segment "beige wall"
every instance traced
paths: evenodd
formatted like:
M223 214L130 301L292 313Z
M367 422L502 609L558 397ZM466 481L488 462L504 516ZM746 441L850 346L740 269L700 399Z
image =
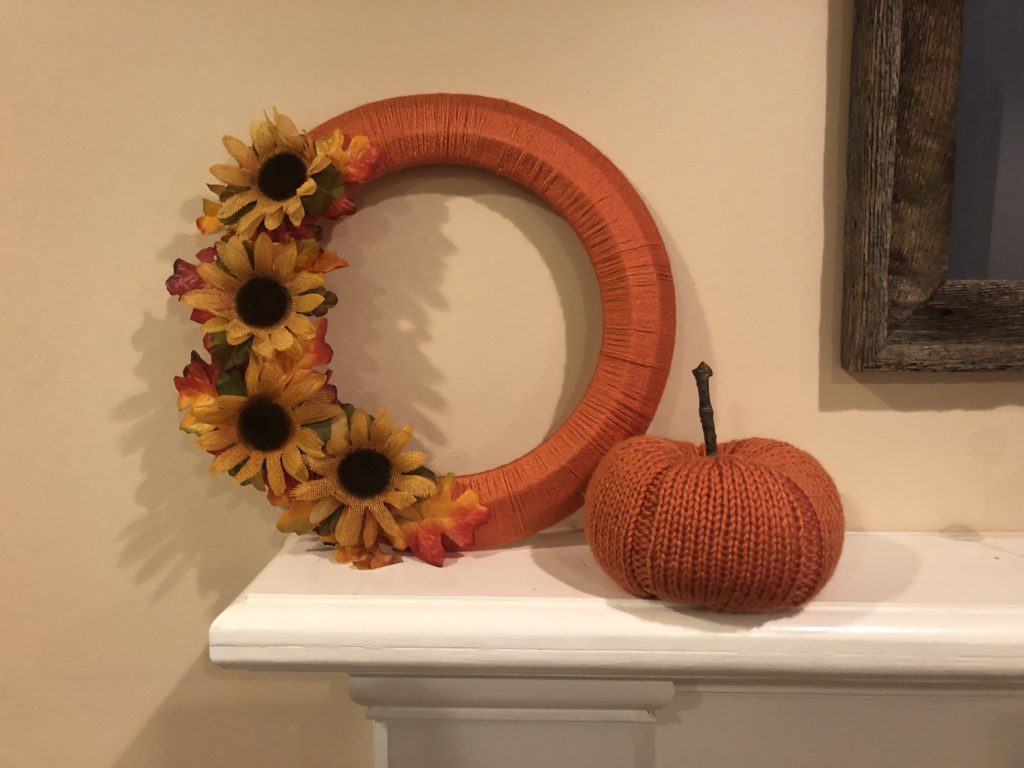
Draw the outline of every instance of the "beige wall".
M2 416L6 532L2 546L4 628L1 641L0 764L8 766L368 765L369 727L345 697L342 677L219 672L205 660L207 624L271 556L280 540L260 498L206 475L206 461L177 430L171 378L200 337L161 287L175 257L192 255L202 241L191 225L222 132L242 133L257 111L277 104L306 126L365 101L406 93L447 90L503 96L559 118L604 150L634 182L662 226L676 273L680 311L676 367L653 431L693 439L698 434L689 369L703 357L712 362L721 436L767 435L787 439L816 453L839 483L853 529L1022 528L1024 389L1020 376L847 376L836 364L849 1L677 0L671 2L242 3L5 3L0 11L4 135L0 210L4 211ZM511 457L540 438L571 404L592 360L597 309L581 252L561 223L518 192L473 172L427 171L371 189L366 210L337 231L334 244L355 266L336 280L344 303L332 313L339 381L352 398L372 407L380 399L417 425L439 466L469 469Z

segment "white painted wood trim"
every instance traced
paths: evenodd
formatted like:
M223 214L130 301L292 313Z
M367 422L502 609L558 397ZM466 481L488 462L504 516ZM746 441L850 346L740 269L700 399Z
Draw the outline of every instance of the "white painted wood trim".
M1016 534L960 537L931 534L848 534L841 566L822 596L801 611L759 616L731 616L691 610L626 595L599 571L578 532L558 532L497 552L470 553L441 570L410 561L372 573L337 567L309 538L292 538L258 578L210 627L210 658L225 666L289 668L336 668L360 674L604 677L670 680L872 680L877 682L1024 688L1024 536Z

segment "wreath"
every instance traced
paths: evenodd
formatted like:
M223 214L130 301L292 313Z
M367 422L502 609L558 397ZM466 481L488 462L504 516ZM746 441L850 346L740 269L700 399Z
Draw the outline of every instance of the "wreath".
M276 110L251 124L249 143L228 135L222 141L233 162L210 167L218 183L207 185L217 199L205 200L197 225L202 234L220 234L214 246L200 250L194 262L177 259L166 289L192 308L191 319L201 324L206 358L197 351L176 381L182 429L197 436L197 446L213 455L211 473L227 472L236 483L257 488L283 510L276 523L283 532L312 533L334 547L336 561L367 570L397 562L405 550L431 564L442 565L447 550L506 543L544 528L581 507L583 488L601 457L618 440L646 431L661 396L671 360L675 326L672 278L661 237L643 202L615 166L581 137L549 118L513 104L485 97L438 94L384 100L340 115L306 134ZM326 369L334 354L325 340L328 313L338 299L325 285L325 275L348 264L323 246L329 222L354 213L353 189L385 173L432 162L469 165L497 172L533 190L576 229L594 264L602 296L603 336L597 369L581 403L551 437L528 454L501 467L466 477L432 472L422 451L408 449L413 427L396 427L384 407L371 414L340 399Z

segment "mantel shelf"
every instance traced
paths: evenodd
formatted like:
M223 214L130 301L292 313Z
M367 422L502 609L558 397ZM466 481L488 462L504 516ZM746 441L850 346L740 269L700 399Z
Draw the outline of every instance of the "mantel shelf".
M331 553L310 537L293 537L248 588L215 620L210 631L210 657L220 665L301 669L330 667L363 675L455 675L672 680L871 680L901 684L980 684L990 687L1024 688L1024 535L848 533L841 563L832 581L813 603L799 611L755 616L721 615L633 597L616 586L596 565L579 530L543 533L516 547L464 554L438 569L409 558L403 564L367 573L335 565Z

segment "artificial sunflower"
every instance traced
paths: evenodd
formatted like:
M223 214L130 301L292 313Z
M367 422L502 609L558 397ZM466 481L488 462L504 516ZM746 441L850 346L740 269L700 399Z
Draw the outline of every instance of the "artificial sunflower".
M360 409L334 422L324 457L309 460L310 471L323 476L297 486L291 495L294 500L317 501L309 513L309 523L317 526L339 511L333 534L340 547L349 547L361 542L368 548L375 544L381 531L396 549L405 549L405 537L395 517L395 512L405 509L436 492L436 482L419 473L426 458L420 451L402 452L412 436L411 425L394 430L386 409L380 407L374 419Z
M233 479L240 484L264 475L273 493L282 494L286 487L286 474L300 483L308 480L307 462L323 455L323 440L309 425L328 421L342 415L341 407L321 393L327 385L327 375L301 368L286 376L276 363L252 358L245 372L246 395L219 395L211 403L193 406L192 414L197 422L211 428L199 437L198 446L202 449L218 453L211 467L212 473L234 470Z
M221 223L232 226L239 235L250 238L261 223L268 230L277 229L287 216L292 225L298 226L307 214L306 201L318 191L318 180L313 177L332 166L330 158L304 133L299 131L291 120L274 109L272 119L267 118L254 120L250 128L251 146L232 136L224 136L223 143L238 165L217 164L209 168L212 174L228 186L220 194L222 205L206 214L215 216ZM340 193L332 179L323 180L334 198Z
M182 302L213 315L202 324L206 334L224 331L227 344L238 345L252 338L253 353L265 358L277 352L300 353L298 342L312 338L315 328L306 315L315 311L324 301L324 295L314 291L324 284L324 274L296 269L297 249L296 241L275 244L266 233L261 233L252 246L252 257L246 244L237 236L218 244L218 263L199 263L196 269L206 286L184 293Z

